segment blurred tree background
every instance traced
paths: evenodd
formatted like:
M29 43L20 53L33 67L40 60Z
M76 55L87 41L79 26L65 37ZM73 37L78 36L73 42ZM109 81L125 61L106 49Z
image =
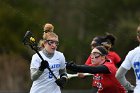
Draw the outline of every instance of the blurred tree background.
M1 74L0 79L0 91L27 91L30 89L31 83L29 71L30 62L31 58L34 53L31 49L23 45L22 42L23 37L27 30L32 31L37 39L37 40L41 39L43 31L43 25L48 22L54 24L55 28L54 32L59 35L60 44L58 48L61 52L63 52L65 56L67 61L73 61L79 64L83 64L86 60L90 53L90 43L93 37L99 35L105 35L106 32L109 32L115 35L117 39L114 49L121 57L123 60L128 51L139 45L137 44L136 37L136 29L140 22L140 8L139 3L140 5L140 0L112 0L114 1L108 0L0 0L0 65L0 70ZM65 89L89 89L91 86L91 77L86 79L73 79L69 81ZM132 74L130 79L132 82L135 80Z

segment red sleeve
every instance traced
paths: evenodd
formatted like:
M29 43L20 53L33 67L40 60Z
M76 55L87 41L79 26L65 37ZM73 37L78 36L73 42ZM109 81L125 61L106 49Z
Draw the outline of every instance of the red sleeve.
M120 56L116 53L114 51L114 54L116 62L115 61L116 64L120 62L121 60Z
M85 63L85 65L90 65L91 63L91 57L89 56Z
M121 62L121 58L120 57L116 52L112 51L110 51L108 55L108 58L111 59L111 60L115 65L120 62Z

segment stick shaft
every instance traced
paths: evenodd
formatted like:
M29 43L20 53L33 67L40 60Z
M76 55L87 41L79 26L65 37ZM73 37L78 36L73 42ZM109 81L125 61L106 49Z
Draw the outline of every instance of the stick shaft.
M78 73L76 74L67 74L69 79L76 77L78 77ZM94 74L87 73L83 73L84 76L92 76Z
M43 57L41 55L36 49L31 46L31 47L38 55L41 59L43 61L44 61ZM57 81L57 78L49 67L47 68L54 77Z

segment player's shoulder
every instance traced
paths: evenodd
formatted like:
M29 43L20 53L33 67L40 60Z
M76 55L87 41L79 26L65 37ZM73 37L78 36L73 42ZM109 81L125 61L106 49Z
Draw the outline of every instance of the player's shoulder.
M114 51L109 51L110 54L118 54Z
M37 57L38 55L39 54L35 53L34 52L33 57Z
M58 54L62 54L60 55L64 54L61 52L56 50L55 53Z
M133 51L137 51L140 50L140 46L137 46L137 47L133 49Z
M38 54L36 53L32 55L32 60L36 60L37 61L41 60ZM41 53L39 50L40 55ZM42 56L43 55L41 55L41 56Z
M103 64L106 65L110 66L110 65L113 66L111 65L115 65L111 62L108 61Z
M119 56L118 53L117 53L114 51L110 51L108 54L108 55L113 56Z
M43 52L42 51L38 51L40 55L41 54L42 56ZM34 54L32 55L34 56L38 56L38 54L36 53Z
M64 56L62 52L58 51L55 51L55 55L63 57L61 56Z
M130 50L128 54L131 54L129 55L134 54L140 53L140 46L139 46L135 48L131 50Z
M115 65L113 63L109 62L105 62L104 64L111 72L115 72L117 69Z

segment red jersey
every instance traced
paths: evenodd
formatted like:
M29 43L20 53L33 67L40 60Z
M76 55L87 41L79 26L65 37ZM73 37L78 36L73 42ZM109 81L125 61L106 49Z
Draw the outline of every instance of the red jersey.
M106 62L102 65L104 65L109 69L110 73L111 74L94 74L93 77L93 82L92 86L99 88L98 89L98 93L126 93L126 90L124 88L119 82L116 78L115 76L117 68L116 69L115 65L109 62Z

